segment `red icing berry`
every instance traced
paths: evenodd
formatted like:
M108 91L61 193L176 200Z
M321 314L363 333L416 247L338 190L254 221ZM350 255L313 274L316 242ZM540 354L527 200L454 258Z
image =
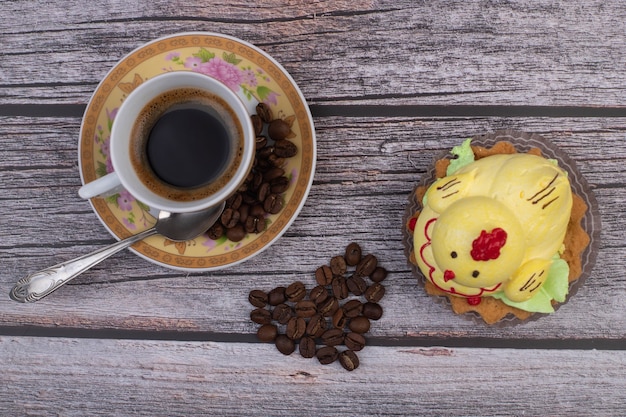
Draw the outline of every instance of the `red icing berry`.
M450 270L446 270L444 273L444 282L446 282L455 278L455 276L454 272Z
M490 233L482 229L480 236L473 241L472 245L472 249L470 253L473 260L478 261L487 261L497 259L500 255L500 249L505 245L507 237L506 231L500 228L494 228Z
M475 306L481 303L482 298L480 297L470 297L466 299L469 305Z
M408 227L411 232L413 232L415 228L417 222L417 218L414 217L409 220Z

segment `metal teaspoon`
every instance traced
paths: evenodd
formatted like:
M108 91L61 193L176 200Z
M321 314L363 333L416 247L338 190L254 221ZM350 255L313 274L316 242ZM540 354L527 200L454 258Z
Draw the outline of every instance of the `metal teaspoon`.
M56 265L34 273L18 281L10 292L10 297L14 300L20 302L34 302L38 301L92 267L116 253L130 246L134 243L158 233L174 241L184 241L194 238L209 229L217 220L223 211L225 204L224 202L218 206L195 212L183 213L170 213L166 211L161 211L158 216L157 223L151 228L88 254L79 257Z

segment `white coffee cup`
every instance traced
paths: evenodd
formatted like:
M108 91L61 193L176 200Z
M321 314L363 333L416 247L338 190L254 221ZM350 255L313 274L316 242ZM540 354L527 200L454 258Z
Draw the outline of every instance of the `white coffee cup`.
M236 93L219 81L206 75L193 72L177 71L156 76L144 82L131 92L121 105L113 123L110 140L110 157L114 171L79 188L79 195L84 199L115 194L122 188L126 189L133 197L152 208L177 213L196 211L218 205L236 191L245 180L253 163L255 151L255 134L248 109ZM155 192L140 177L132 161L130 149L133 129L142 110L157 98L172 91L172 90L191 89L200 90L219 98L230 108L233 119L240 124L242 137L238 139L241 144L240 161L224 181L209 194L193 200L178 199Z

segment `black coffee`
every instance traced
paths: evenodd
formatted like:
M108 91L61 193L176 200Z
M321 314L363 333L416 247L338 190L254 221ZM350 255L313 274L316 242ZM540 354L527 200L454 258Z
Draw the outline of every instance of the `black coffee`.
M142 182L156 194L169 199L179 201L192 201L204 198L218 191L232 178L240 164L243 147L243 130L232 109L219 97L197 89L189 88L182 88L166 92L154 99L142 109L133 128L130 149L131 159L134 168Z
M151 129L146 145L148 163L158 177L165 182L174 186L183 188L198 187L212 182L222 173L230 158L231 150L229 134L227 129L219 118L202 108L195 108L191 107L171 110L162 115Z

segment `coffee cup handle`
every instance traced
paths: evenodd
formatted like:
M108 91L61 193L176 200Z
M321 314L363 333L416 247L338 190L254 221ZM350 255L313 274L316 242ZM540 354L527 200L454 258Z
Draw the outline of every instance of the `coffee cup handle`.
M114 171L108 174L84 185L78 191L79 196L84 199L89 199L95 197L104 197L112 195L120 191L121 187L121 183L119 177Z

